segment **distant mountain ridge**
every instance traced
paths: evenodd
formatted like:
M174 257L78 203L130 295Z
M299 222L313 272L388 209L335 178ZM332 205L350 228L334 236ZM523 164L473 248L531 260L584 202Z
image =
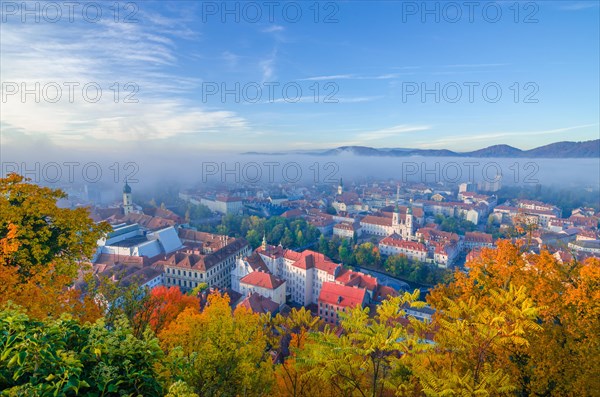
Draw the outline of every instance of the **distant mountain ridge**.
M469 152L457 152L445 149L422 149L400 148L375 148L364 146L344 146L332 149L305 151L279 152L247 152L242 154L266 155L301 154L324 156L333 156L347 153L359 156L398 157L412 156L443 157L518 158L589 158L600 157L600 139L578 142L562 141L527 150L522 150L506 144L495 145Z

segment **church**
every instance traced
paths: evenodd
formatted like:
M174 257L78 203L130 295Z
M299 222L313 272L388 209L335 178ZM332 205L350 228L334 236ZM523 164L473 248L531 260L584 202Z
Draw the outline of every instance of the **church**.
M366 216L359 222L363 233L379 236L389 236L393 234L400 236L405 240L413 240L416 225L413 215L413 211L411 207L405 207L402 211L398 204L399 200L399 189L396 194L396 203L392 213L385 212L381 212L377 215L370 215Z
M127 181L125 181L125 185L123 189L123 203L122 207L124 216L134 212L134 210L132 198L132 190L130 186L128 185Z

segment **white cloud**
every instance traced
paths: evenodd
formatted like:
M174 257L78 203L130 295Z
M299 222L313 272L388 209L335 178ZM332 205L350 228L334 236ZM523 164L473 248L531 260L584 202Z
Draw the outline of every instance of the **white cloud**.
M189 94L201 84L200 79L178 75L169 71L179 63L177 48L173 41L177 37L194 37L194 33L179 20L157 15L145 14L144 23L119 23L104 21L95 24L83 23L66 24L2 23L0 72L4 84L12 82L30 89L39 84L41 97L38 103L31 94L23 101L19 95L10 96L3 101L0 119L2 125L19 132L12 137L45 137L58 144L71 145L75 143L112 142L171 139L190 134L204 134L227 130L248 131L248 122L231 111L206 109L182 99L181 94ZM84 99L82 87L88 83L94 83L101 88L102 97L96 104ZM43 87L52 88L54 83L61 87L62 97L54 104L44 99L53 95L55 90L47 91L48 96L43 96ZM132 92L133 86L140 89L134 96L138 103L124 103L125 97ZM69 101L69 89L64 83L76 82L73 101ZM119 90L118 104L114 102L117 86ZM125 83L132 83L131 89L124 90Z
M579 2L570 2L564 5L559 6L558 8L562 10L569 11L576 11L588 9L593 8L598 8L599 4L595 1L591 1L581 2L577 1Z
M445 148L450 146L454 147L458 144L466 142L483 141L489 141L500 138L513 137L523 137L553 135L581 129L593 127L597 127L599 124L587 124L583 125L580 125L547 130L533 131L507 131L478 134L451 136L426 142L422 141L415 145L416 147L425 148Z
M268 27L263 29L262 32L266 33L270 33L281 32L285 30L285 29L283 26L279 25L272 25Z

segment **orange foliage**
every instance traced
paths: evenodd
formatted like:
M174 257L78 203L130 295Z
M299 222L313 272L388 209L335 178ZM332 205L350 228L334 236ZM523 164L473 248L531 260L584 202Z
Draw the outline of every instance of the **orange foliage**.
M157 334L159 333L178 317L180 313L189 308L192 312L194 311L199 312L200 302L198 298L193 296L184 295L178 287L173 286L169 288L162 286L154 288L151 292L147 306L149 312L149 323L153 331Z
M18 272L18 267L7 265L7 259L10 255L18 250L18 243L15 237L17 233L17 227L11 224L6 238L0 240L0 306L10 301L25 308L30 317L41 319L48 317L56 318L65 313L69 313L83 322L88 321L94 321L102 316L101 309L91 298L81 298L80 292L71 288L72 279L65 275L57 274L55 267L51 264L33 273L26 281L22 281Z
M506 366L512 368L513 377L518 382L521 394L587 395L590 390L600 390L600 363L589 358L600 354L600 270L600 259L590 258L583 262L561 263L547 251L536 254L527 253L519 246L506 241L499 241L497 249L483 249L480 256L467 264L469 273L456 272L454 282L447 286L441 286L432 291L426 300L438 310L444 310L448 307L450 300L467 302L471 298L494 307L493 297L487 292L492 288L508 289L511 285L517 288L524 287L528 295L539 309L537 322L543 327L543 332L528 335L528 344L518 351L512 351L505 361Z

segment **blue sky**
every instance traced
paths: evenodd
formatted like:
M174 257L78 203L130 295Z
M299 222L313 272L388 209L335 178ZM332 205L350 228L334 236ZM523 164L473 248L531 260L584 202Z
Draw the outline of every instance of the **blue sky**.
M107 2L98 20L93 22L95 9L79 2L70 21L67 8L61 9L62 16L56 23L54 11L40 3L38 24L30 13L24 23L20 2L2 2L0 75L3 85L0 119L3 146L16 146L42 142L60 147L106 150L143 143L160 147L179 147L194 150L299 150L351 146L442 148L462 151L503 143L526 149L561 140L586 140L599 138L600 19L598 1L474 2L471 16L464 2L426 2L432 13L427 14L422 1L275 2L202 2L184 1L119 3L118 19ZM80 88L90 82L101 88L102 98L94 104L84 98ZM23 98L14 87L34 89L39 82L40 101L31 94ZM55 85L61 86L61 100L50 102ZM70 102L66 83L79 83ZM125 95L135 90L135 103L124 103ZM120 96L115 104L115 83L119 88ZM223 99L222 87L230 91ZM422 97L423 88L431 92Z

